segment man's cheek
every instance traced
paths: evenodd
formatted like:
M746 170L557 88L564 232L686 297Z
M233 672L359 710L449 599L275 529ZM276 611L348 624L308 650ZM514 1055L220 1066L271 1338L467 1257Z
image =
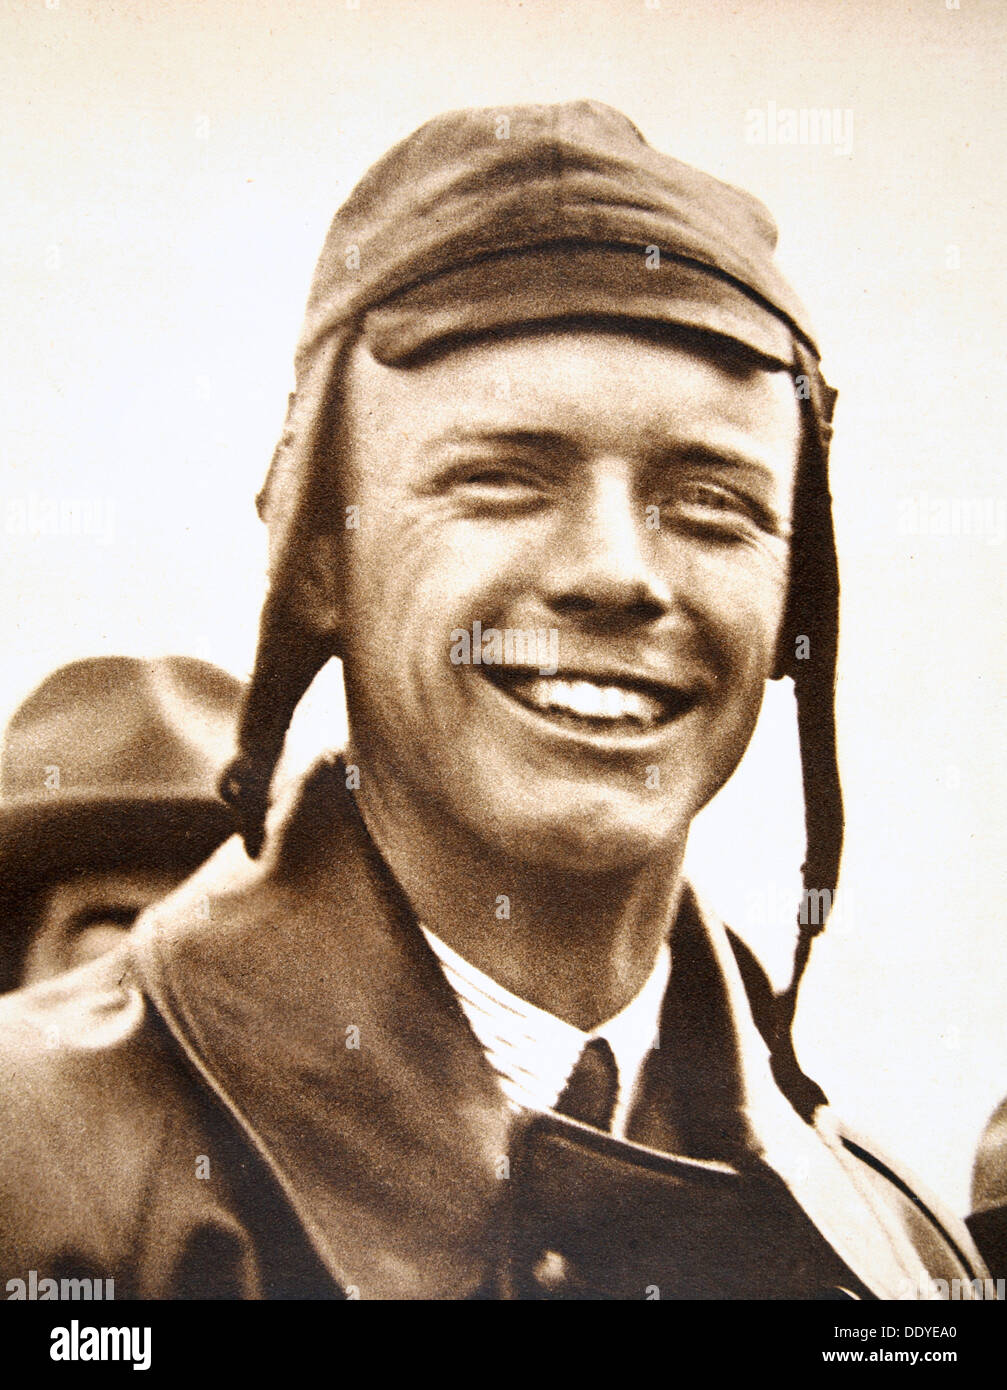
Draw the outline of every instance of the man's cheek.
M745 677L767 679L771 673L784 614L784 592L773 576L755 574L748 580L725 585L720 593L719 616L724 650L728 655L732 669Z

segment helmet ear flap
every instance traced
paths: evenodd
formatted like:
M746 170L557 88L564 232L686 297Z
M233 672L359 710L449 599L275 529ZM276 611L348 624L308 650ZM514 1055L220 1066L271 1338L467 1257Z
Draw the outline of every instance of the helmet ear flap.
M271 783L294 712L319 671L338 650L342 615L338 534L303 531L288 540L288 552L262 609L255 664L244 702L238 727L238 754L224 771L219 787L223 799L232 807L249 856L255 859L261 851Z
M794 386L801 408L802 429L792 508L793 517L787 597L771 679L778 680L789 675L797 681L811 655L812 627L819 627L823 615L830 629L838 625L838 582L831 498L828 481L828 461L832 430L832 420L837 394L822 378L818 364L799 340L795 340Z
M289 399L286 426L255 505L269 528L271 582L261 614L255 662L239 723L236 755L219 781L221 797L230 805L250 858L257 857L262 847L272 779L294 711L314 679L331 656L340 654L340 533L316 529L318 516L339 516L336 471L331 462L338 453L339 386L343 362L354 337L351 324L298 358L298 387Z
M294 711L314 679L336 649L333 635L303 624L284 596L272 591L267 598L260 623L256 661L239 722L237 754L223 773L219 785L222 798L230 805L250 858L257 858L262 848L271 781Z

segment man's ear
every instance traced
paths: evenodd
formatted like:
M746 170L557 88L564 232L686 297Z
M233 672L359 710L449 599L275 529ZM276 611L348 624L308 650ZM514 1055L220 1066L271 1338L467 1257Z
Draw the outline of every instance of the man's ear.
M305 626L320 634L338 634L342 625L343 613L342 592L341 537L336 533L311 533L299 544L294 581L294 607Z

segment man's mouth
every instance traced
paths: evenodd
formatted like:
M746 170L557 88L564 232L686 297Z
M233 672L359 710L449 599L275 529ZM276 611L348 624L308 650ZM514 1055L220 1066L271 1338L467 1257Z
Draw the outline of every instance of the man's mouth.
M675 687L642 680L581 675L543 676L525 671L487 670L483 672L496 685L519 703L554 722L574 729L607 733L648 733L676 719L693 707L697 701L695 694Z

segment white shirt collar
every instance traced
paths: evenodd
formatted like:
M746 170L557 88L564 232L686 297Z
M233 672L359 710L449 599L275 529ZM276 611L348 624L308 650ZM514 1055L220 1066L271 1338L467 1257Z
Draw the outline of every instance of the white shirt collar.
M661 1008L670 975L671 959L668 944L662 945L653 970L637 995L615 1016L588 1033L517 996L467 961L421 923L421 930L439 962L513 1109L547 1110L553 1108L589 1039L603 1036L613 1051L619 1074L619 1092L611 1130L616 1136L624 1136L627 1115L645 1058L657 1041Z

